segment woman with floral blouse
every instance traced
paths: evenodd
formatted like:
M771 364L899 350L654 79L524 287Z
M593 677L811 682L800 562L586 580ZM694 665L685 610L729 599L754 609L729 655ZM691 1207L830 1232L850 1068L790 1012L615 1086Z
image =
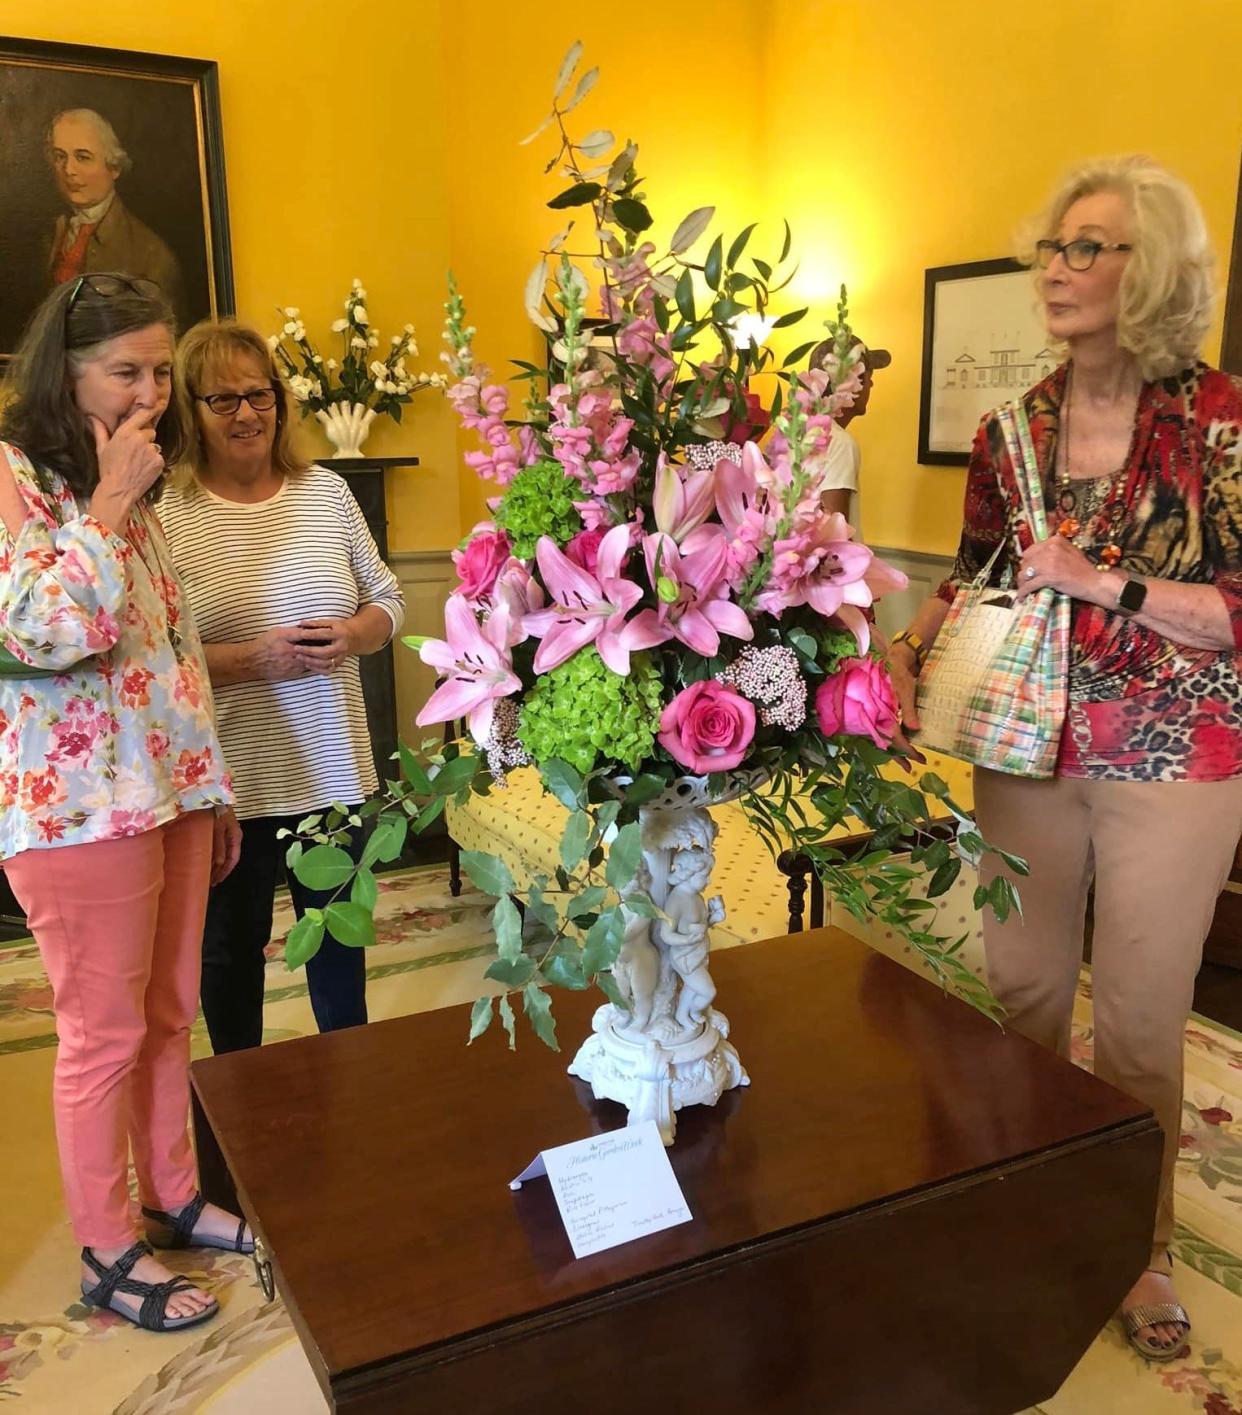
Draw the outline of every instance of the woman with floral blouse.
M12 660L0 683L0 860L33 933L53 988L58 1039L54 1107L63 1181L75 1237L82 1245L81 1289L86 1300L154 1332L181 1329L215 1315L217 1301L159 1263L137 1231L128 1196L128 1151L132 1148L148 1235L162 1247L201 1245L248 1251L253 1246L242 1222L200 1199L188 1131L189 1032L197 1007L200 939L209 883L232 868L238 839L229 781L214 730L211 694L201 649L152 506L166 463L178 454L184 437L172 398L172 315L156 285L122 275L87 275L57 289L37 312L22 342L0 430L0 644Z
M1092 958L1096 1073L1154 1109L1165 1138L1151 1257L1121 1307L1122 1322L1133 1347L1150 1360L1170 1360L1182 1350L1191 1325L1172 1287L1173 1175L1181 1130L1183 1033L1203 946L1242 828L1242 383L1198 359L1211 320L1212 260L1202 215L1187 187L1145 158L1096 162L1072 174L1045 211L1032 249L1049 338L1068 352L1068 360L1023 397L1042 474L1052 535L1015 552L1006 527L1023 524L1014 473L996 417L985 418L970 455L962 542L951 578L893 642L890 663L907 733L918 733L914 682L958 587L976 576L1003 540L1021 597L1050 586L1072 598L1069 703L1055 777L1044 781L975 769L975 798L981 831L990 842L1029 861L1032 874L1019 884L1024 916L984 920L989 979L1017 1030L1067 1055L1088 889L1095 880Z

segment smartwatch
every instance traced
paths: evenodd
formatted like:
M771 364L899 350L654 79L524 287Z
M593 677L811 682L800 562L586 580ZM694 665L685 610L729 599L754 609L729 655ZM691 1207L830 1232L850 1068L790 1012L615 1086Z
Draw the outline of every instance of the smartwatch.
M1115 604L1117 611L1128 617L1140 613L1145 601L1148 587L1145 582L1132 578L1127 578L1118 593Z

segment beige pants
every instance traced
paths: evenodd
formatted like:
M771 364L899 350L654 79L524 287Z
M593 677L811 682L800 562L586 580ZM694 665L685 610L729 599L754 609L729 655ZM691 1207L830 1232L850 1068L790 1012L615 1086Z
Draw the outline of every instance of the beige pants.
M985 912L984 933L990 984L1008 1012L1008 1026L1067 1057L1088 887L1095 876L1092 970L1096 1074L1154 1110L1165 1139L1151 1266L1169 1272L1168 1246L1173 1233L1173 1175L1181 1130L1184 1031L1204 942L1242 830L1242 779L1211 783L1136 783L1066 778L1038 781L975 769L975 805L984 840L1028 861L1030 878L1016 880L1025 917L1001 924ZM988 856L980 876L985 884L998 873L996 856Z

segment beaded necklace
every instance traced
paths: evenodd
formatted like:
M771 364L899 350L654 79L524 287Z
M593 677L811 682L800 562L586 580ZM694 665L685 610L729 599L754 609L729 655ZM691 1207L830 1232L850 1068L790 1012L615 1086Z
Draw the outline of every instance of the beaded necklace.
M1067 374L1062 410L1059 446L1064 445L1060 459L1061 469L1056 475L1056 504L1059 515L1057 534L1067 538L1094 561L1096 570L1102 572L1117 564L1123 553L1116 539L1126 518L1127 509L1122 498L1132 448L1128 450L1125 462L1116 471L1097 477L1073 479L1070 474L1070 412L1073 372L1072 362Z

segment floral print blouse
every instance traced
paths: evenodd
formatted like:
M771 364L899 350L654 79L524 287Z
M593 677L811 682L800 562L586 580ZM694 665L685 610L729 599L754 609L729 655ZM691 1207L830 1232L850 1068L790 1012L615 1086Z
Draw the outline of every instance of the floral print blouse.
M1242 776L1242 380L1200 364L1175 377L1143 385L1129 454L1112 487L1096 489L1096 499L1108 503L1109 538L1122 552L1117 568L1136 577L1215 586L1233 623L1234 648L1217 651L1186 647L1122 615L1086 602L1072 601L1069 710L1060 746L1059 775L1133 781L1216 781ZM1001 538L1008 537L1009 554L999 558L994 575L1000 577L1005 559L1016 570L1012 525L1024 547L1030 540L1000 426L991 416L982 422L970 458L962 539L952 575L938 591L947 600L981 571ZM1043 478L1051 533L1066 513L1055 485L1056 448L1068 366L1063 365L1023 397ZM1089 485L1074 483L1083 498L1092 494Z
M124 540L79 507L72 492L57 476L45 472L46 493L26 456L0 441L0 451L30 512L15 540L0 522L0 642L16 657L37 667L63 670L50 677L0 677L0 860L30 849L110 839L145 832L191 810L232 803L231 785L213 725L213 702L201 647L156 516L146 504L133 510Z

